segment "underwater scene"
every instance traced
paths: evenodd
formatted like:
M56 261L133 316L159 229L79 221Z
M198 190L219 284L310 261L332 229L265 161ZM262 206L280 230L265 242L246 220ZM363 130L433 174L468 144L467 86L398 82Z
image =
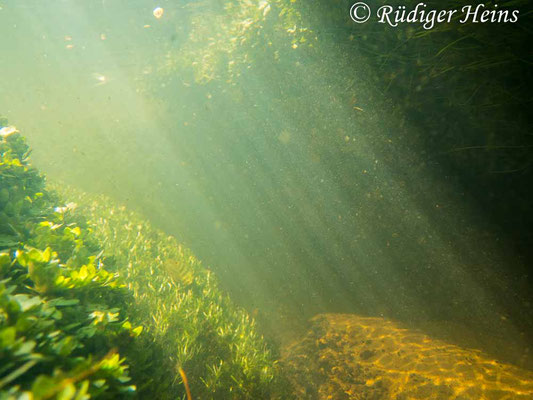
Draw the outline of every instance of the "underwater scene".
M533 103L532 3L528 1L403 0L0 0L0 400L172 399L183 400L235 399L280 400L533 399Z

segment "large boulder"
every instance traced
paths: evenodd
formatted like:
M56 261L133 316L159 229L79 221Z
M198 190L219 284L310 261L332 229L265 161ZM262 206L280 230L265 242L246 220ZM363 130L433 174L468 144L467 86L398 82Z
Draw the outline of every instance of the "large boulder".
M287 348L282 362L288 373L296 397L304 399L393 399L397 400L412 399L533 399L533 372L494 360L477 350L465 349L430 337L418 332L400 327L397 323L381 318L373 318L347 314L322 314L313 318L309 330L303 339L294 343Z

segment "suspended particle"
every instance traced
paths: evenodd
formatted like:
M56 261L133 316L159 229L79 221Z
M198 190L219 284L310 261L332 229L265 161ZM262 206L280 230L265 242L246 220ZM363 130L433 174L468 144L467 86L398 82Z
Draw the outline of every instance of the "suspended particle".
M164 13L164 9L160 7L158 7L153 10L153 14L156 19L160 19L163 15Z
M278 139L281 143L286 144L287 144L290 142L291 138L291 134L289 131L283 130L278 137Z

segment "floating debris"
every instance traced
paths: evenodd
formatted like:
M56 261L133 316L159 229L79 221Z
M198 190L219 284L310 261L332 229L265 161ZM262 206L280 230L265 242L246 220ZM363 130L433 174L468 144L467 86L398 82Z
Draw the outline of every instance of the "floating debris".
M109 81L107 77L104 75L97 73L93 73L93 78L98 82L94 85L96 86L100 86L105 84Z
M164 13L164 9L160 7L158 7L153 10L153 14L156 19L160 19L163 15Z

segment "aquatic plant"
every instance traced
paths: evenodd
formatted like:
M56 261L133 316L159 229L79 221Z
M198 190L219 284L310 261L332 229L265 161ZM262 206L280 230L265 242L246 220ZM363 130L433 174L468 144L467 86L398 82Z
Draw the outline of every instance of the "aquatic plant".
M343 0L308 3L294 0L258 1L231 0L224 3L224 7L207 13L199 6L199 12L189 12L190 35L178 53L173 48L168 51L159 79L172 80L178 70L180 78L191 72L196 82L203 84L215 81L232 85L243 83L243 77L254 71L268 79L277 80L279 68L283 65L297 94L308 81L317 84L322 79L337 81L336 93L340 101L348 105L354 96L360 97L360 93L355 93L351 68L369 63L375 69L376 85L390 97L399 113L407 113L409 118L429 132L440 132L429 136L434 149L456 167L469 166L473 174L496 173L522 173L532 168L531 143L528 126L530 102L529 90L531 57L523 51L529 40L525 27L532 17L526 0L506 0L498 2L498 10L519 10L518 23L459 23L462 14L457 13L450 23L438 24L427 30L420 24L406 23L393 27L373 21L366 24L354 24L347 14L352 2ZM456 1L427 1L427 9L450 10L459 8ZM295 50L299 60L308 66L304 74L294 61ZM291 106L290 89L280 99L286 106ZM327 121L327 113L317 108L314 112ZM301 108L301 115L309 114L301 103L291 109ZM405 2L393 0L389 3L393 8ZM514 130L507 131L511 115ZM303 80L295 75L307 75L309 80ZM493 2L488 2L485 7L493 9ZM419 139L427 146L427 137ZM370 2L375 10L378 2ZM450 125L451 114L456 123ZM338 79L331 79L331 75L339 75Z
M7 399L24 398L45 399L54 398L69 399L76 398L129 396L136 390L128 375L128 367L123 356L123 350L141 333L142 327L133 327L125 313L115 305L126 302L129 296L117 275L106 270L97 254L95 244L85 240L89 230L70 215L69 209L54 208L56 198L44 189L44 180L28 162L29 148L17 131L1 137L0 146L0 351L0 398Z
M435 193L435 199L448 197L446 186L452 182L463 201L490 211L495 223L511 234L516 245L529 255L533 215L530 210L533 145L531 130L531 56L526 52L530 39L526 29L533 16L525 0L498 1L499 9L512 8L521 10L518 23L444 23L427 30L421 25L405 23L395 28L372 21L357 25L348 16L351 1L337 0L331 2L285 2L282 8L297 19L291 27L277 2L271 2L271 10L265 17L259 10L263 2L232 2L234 9L212 10L209 20L198 17L179 50L170 49L154 82L147 82L153 96L163 100L169 110L181 110L171 115L180 131L192 132L209 140L220 132L231 132L232 142L241 144L244 153L259 137L269 145L294 154L297 148L323 171L330 172L344 198L353 198L361 192L361 181L353 177L368 171L366 158L375 152L379 165L395 171L399 176L385 183L376 178L367 193L381 193L386 185L399 194L403 190L397 183L411 185L408 179L421 170L431 171L433 178L427 180L427 189L422 190L417 181L410 189L419 204L426 204L425 191ZM455 1L426 1L427 9L453 9L459 7ZM261 176L260 164L246 161L246 171L251 176ZM211 68L212 64L220 67L206 79L198 79L198 68ZM178 146L182 144L178 135L168 134L169 139ZM362 226L358 220L348 223L343 215L343 225ZM240 24L249 27L241 32L229 28ZM308 204L308 198L303 195L294 202ZM359 213L358 206L348 206L352 215ZM293 192L304 192L308 188L301 184ZM217 118L232 112L235 118ZM389 3L394 6L406 3L396 0ZM305 44L293 43L293 39L303 40ZM260 158L266 154L262 144ZM237 232L244 224L235 224ZM527 289L520 289L527 299ZM160 80L167 84L164 92ZM217 125L208 123L215 117ZM289 181L289 174L281 174Z
M275 62L281 53L288 49L296 49L300 46L311 47L316 39L311 31L305 26L299 8L294 5L295 0L248 1L238 0L228 0L217 7L207 3L190 3L184 6L184 14L188 19L187 23L176 26L177 33L185 26L190 26L189 39L178 53L171 49L167 52L165 62L160 71L162 79L171 79L176 70L190 70L195 82L205 84L215 80L234 82L246 71L257 66L260 61L256 54L266 55L270 62Z
M136 323L143 323L147 333L141 337L141 350L135 355L131 373L135 380L147 383L138 389L141 395L157 394L159 398L172 398L177 391L183 391L180 369L184 370L194 398L271 398L276 390L281 390L277 377L278 372L271 354L256 331L255 322L242 310L235 307L227 296L218 289L215 277L190 251L179 244L176 239L154 228L138 214L121 206L114 205L112 200L104 196L93 196L78 192L71 188L63 189L64 195L76 203L80 212L87 217L93 234L103 246L107 264L124 279L133 298L133 302L127 305L128 313Z
M280 68L288 76L284 92L279 101L297 115L309 115L308 106L301 102L292 103L291 92L299 93L310 81L317 85L324 79L334 85L339 103L346 105L366 101L354 86L352 69L369 63L375 70L374 85L386 93L398 114L405 115L429 134L415 139L427 146L426 153L435 152L438 158L465 172L469 172L473 181L486 174L483 182L497 182L505 187L501 174L530 172L532 166L530 124L530 55L523 52L529 42L526 28L532 17L526 0L506 0L498 2L498 10L520 10L518 23L459 23L460 13L456 14L451 23L438 24L427 30L420 24L405 23L394 27L372 21L365 24L355 24L347 15L352 2L343 0L307 3L294 0L258 1L231 0L224 2L224 6L207 12L199 4L195 10L186 13L190 34L178 51L171 47L160 69L159 81L192 75L197 83L217 82L229 91L232 85L245 83L244 78L253 70L267 81L278 81ZM427 9L449 10L459 8L456 1L427 1ZM328 111L315 106L313 113L328 122ZM387 3L394 7L405 3L395 0ZM379 2L370 2L371 8L376 9ZM485 7L494 8L494 2L488 2ZM350 124L344 121L347 132ZM300 66L306 62L305 72Z
M187 380L194 398L273 398L277 372L274 361L247 314L234 306L228 298L218 290L213 276L192 254L174 239L153 228L136 214L113 205L110 199L85 195L69 189L68 196L79 204L61 202L59 196L45 187L45 181L28 161L29 149L21 135L15 130L1 137L0 146L0 383L0 399L26 398L43 399L119 398L135 395L160 399L185 397Z

